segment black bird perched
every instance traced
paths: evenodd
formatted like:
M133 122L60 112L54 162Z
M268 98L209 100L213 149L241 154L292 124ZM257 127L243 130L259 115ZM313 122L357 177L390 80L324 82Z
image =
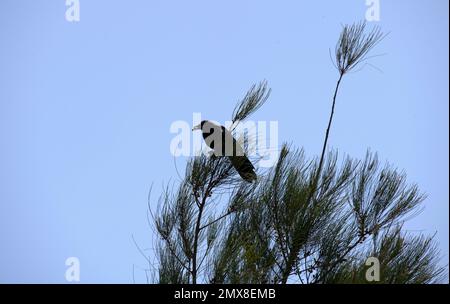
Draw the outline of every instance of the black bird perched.
M204 120L191 130L202 130L202 135L207 145L212 149L215 156L227 156L233 166L239 174L245 181L250 182L255 181L257 177L253 165L245 154L243 149L241 146L232 135L230 131L223 126L219 125L207 120Z

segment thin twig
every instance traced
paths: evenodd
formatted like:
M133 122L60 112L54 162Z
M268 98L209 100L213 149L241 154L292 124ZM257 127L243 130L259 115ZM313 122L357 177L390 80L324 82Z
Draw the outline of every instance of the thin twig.
M207 224L204 225L200 227L200 230L202 230L215 223L226 217L232 213L233 213L237 210L232 209L230 210L224 214L212 221Z

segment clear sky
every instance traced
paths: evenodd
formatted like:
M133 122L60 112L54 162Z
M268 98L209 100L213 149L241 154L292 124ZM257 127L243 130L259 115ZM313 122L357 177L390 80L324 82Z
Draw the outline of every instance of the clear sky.
M253 83L267 78L273 91L268 103L252 118L256 120L277 120L279 124L279 139L304 148L307 155L315 157L320 151L337 73L330 60L329 49L333 49L342 25L364 19L367 7L364 0L341 1L189 0L132 0L126 1L80 0L80 21L71 23L65 20L65 0L1 0L0 8L0 282L44 282L65 283L65 259L72 256L80 258L81 282L133 283L133 266L146 266L145 261L133 244L132 235L144 249L152 247L152 233L146 218L148 190L153 183L153 204L164 183L176 180L177 175L169 145L174 135L169 132L170 123L177 120L192 121L192 112L201 112L203 117L223 122L230 119L233 106ZM375 68L369 66L345 78L340 92L329 146L355 157L363 157L367 148L407 173L409 182L416 182L428 196L424 204L424 211L405 226L413 233L435 234L443 254L443 264L448 264L449 198L449 141L448 0L381 0L379 25L390 35L373 51L378 56L369 61ZM138 282L146 281L137 268L135 277ZM177 159L178 169L184 168L185 159Z

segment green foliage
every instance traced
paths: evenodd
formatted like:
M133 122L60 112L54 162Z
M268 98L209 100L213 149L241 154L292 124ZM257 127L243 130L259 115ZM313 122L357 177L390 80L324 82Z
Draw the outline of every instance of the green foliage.
M397 225L394 229L388 230L383 234L379 247L375 250L372 248L351 255L345 263L343 263L327 276L325 283L339 283L362 284L372 283L383 284L417 284L440 283L444 281L444 269L439 266L439 252L435 243L431 237L405 235L401 233L401 227ZM380 262L380 281L376 282L368 282L366 275L367 268L364 263L368 256L373 256L378 258Z
M345 25L342 31L335 49L335 54L336 64L339 71L342 74L352 70L360 63L364 61L369 51L379 43L385 36L378 27L373 28L370 32L366 33L366 22L360 22L360 23L349 25Z
M225 283L281 283L292 282L315 283L367 283L365 260L369 257L377 257L381 265L381 283L430 283L439 281L443 270L438 263L438 252L432 238L403 236L398 225L407 217L416 214L424 197L418 190L416 185L408 185L404 176L388 165L380 166L376 155L368 152L364 160L356 160L348 157L339 162L337 153L329 153L319 179L319 186L312 200L308 198L318 167L317 159L307 160L302 150L292 149L284 145L276 165L254 184L233 182L233 189L224 212L227 216L215 222L213 215L218 202L211 198L212 191L231 181L232 174L224 174L228 167L220 158L213 160L194 159L190 164L186 179L188 183L183 183L172 197L165 192L156 227L162 239L160 255L160 281L173 283L192 282L193 247L198 209L202 206L202 213L211 215L199 224L198 242L200 249L197 253L199 261L197 274L204 282ZM203 161L207 175L201 175L196 166Z

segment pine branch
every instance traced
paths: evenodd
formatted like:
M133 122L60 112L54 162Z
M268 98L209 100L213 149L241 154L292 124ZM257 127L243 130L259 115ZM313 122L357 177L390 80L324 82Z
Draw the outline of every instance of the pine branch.
M266 102L270 95L271 89L267 85L267 81L262 81L257 85L253 85L242 100L237 104L233 111L232 120L233 124L245 120L249 116L255 112Z

